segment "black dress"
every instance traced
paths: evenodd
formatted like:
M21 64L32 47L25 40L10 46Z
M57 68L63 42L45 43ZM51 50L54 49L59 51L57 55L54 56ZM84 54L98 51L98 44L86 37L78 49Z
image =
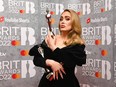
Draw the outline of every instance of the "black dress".
M43 67L44 68L49 68L50 70L50 67L47 67L45 63L45 60L48 59L52 59L56 61L64 63L63 64L64 69L66 73L67 74L63 74L63 80L59 75L58 80L54 80L50 81L47 79L46 78L47 73L45 73L41 79L38 87L80 87L79 84L79 83L74 73L74 70L76 65L81 66L86 63L86 55L84 49L85 49L85 45L74 44L76 45L72 45L59 49L61 48L57 48L53 51L49 48L47 46L43 46L44 50L44 57L46 58L44 58L39 54L38 49L38 47L40 46L36 45L35 46L31 48L29 52L30 56L34 56L33 62L35 66Z

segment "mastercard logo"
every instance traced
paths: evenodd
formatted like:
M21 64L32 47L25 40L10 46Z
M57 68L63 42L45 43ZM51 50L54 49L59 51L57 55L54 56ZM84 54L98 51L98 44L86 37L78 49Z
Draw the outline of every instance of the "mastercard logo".
M12 79L17 79L21 78L21 75L19 74L12 74Z
M20 41L16 40L12 40L14 41L11 41L11 45L14 46L19 46L20 45Z
M95 72L95 76L98 78L101 78L101 73L99 72Z
M78 12L77 11L77 15L80 15L82 13Z
M18 11L22 14L25 13L25 10L22 9Z
M0 22L4 22L4 16L1 16L0 18Z
M101 8L101 12L105 12L105 8Z
M108 55L108 51L106 50L102 50L101 53L102 56L107 56Z
M51 18L50 23L53 24L55 23L55 19L53 18Z
M77 12L78 17L79 16L82 16L82 12L80 11L81 12Z
M21 56L28 56L29 55L29 51L27 50L21 50L20 53Z
M102 44L101 43L101 40L95 40L95 44L98 45Z
M54 11L50 11L50 14L53 15L56 13Z

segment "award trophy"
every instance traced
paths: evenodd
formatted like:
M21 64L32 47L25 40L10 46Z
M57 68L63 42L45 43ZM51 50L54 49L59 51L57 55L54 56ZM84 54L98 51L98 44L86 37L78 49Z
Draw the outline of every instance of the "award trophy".
M51 18L51 13L50 15L48 8L46 11L47 14L45 16L47 20L48 25L50 33L51 33L51 35L52 39L55 34L52 32L51 26L51 22L50 20ZM46 78L50 81L54 80L53 79L53 72L50 72L50 70L46 68L44 68L46 73L48 73L46 76ZM42 56L44 59L44 48L43 50L42 45L46 46L47 46L45 42L45 39L42 43L42 44L41 43L38 49L38 51Z

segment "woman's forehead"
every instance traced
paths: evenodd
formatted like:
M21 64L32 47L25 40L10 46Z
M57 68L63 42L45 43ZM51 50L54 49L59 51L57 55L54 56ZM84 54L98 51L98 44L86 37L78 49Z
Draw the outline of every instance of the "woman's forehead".
M70 17L71 16L70 12L66 11L64 12L63 12L61 16L69 16Z

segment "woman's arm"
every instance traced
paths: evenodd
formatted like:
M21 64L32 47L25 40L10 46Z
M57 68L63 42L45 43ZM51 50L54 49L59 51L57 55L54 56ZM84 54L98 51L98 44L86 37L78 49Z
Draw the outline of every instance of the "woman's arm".
M37 45L36 45L30 49L29 54L29 55L34 56L33 62L35 66L37 66L45 68L51 68L53 72L53 78L56 79L54 78L58 79L58 72L60 75L62 79L63 77L62 73L66 74L65 73L65 72L63 68L62 64L61 64L58 62L51 59L46 59L42 57L42 56L38 51L39 46Z
M57 48L53 51L53 55L52 56L54 60L61 62L67 67L72 67L76 65L74 64L81 66L86 63L86 55L84 49L85 49L85 45L77 45L79 44L72 46L72 47L60 49L61 48Z
M30 56L34 56L33 61L33 62L35 66L39 66L44 68L47 67L45 62L46 60L46 59L42 57L42 56L38 51L39 45L36 45L30 49L29 54Z

